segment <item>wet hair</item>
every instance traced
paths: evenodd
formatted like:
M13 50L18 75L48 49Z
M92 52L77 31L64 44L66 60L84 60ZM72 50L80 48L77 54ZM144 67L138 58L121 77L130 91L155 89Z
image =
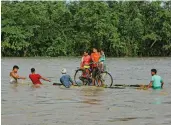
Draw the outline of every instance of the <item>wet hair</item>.
M84 50L84 52L89 53L89 51L88 50Z
M35 72L35 68L31 68L31 71L32 73Z
M155 69L151 69L151 72L154 72L156 75L157 71L156 69Z
M94 47L92 48L97 50L97 52L99 52L97 48Z
M103 51L104 53L104 50L103 49L99 49L99 52Z
M13 71L14 69L18 69L20 68L16 65L13 66Z

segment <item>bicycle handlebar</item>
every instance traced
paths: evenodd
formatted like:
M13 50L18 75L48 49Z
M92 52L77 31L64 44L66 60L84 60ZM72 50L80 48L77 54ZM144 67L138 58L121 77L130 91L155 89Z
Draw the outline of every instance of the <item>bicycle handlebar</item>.
M89 64L100 64L100 62L92 62Z

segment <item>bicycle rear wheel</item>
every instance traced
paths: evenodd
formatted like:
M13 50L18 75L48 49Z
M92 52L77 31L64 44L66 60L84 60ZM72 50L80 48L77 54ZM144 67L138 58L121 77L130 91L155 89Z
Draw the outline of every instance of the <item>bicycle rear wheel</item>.
M109 74L106 70L104 73L103 71L100 75L102 83L107 87L111 87L113 84L113 78L110 73Z
M77 85L81 86L82 85L86 85L90 83L91 82L88 78L90 77L88 76L90 72L89 69L83 70L85 69L79 69L77 70L76 71L74 76L74 80ZM84 75L87 75L83 77L83 72L85 72L86 70L86 74Z
M77 69L74 76L74 80L75 84L80 85L78 86L83 85L83 80L82 82L81 78L83 71L82 69L78 69L78 71Z

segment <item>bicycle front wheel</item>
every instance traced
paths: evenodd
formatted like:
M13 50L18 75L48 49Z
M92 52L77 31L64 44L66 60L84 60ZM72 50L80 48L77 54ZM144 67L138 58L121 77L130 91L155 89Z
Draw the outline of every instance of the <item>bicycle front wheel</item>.
M110 73L106 72L102 72L100 75L102 83L105 85L107 86L105 87L111 87L113 84L113 78Z

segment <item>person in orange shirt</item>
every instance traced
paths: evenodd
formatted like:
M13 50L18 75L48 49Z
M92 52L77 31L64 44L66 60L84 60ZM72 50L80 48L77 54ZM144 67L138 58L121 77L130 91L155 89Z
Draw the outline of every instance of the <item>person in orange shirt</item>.
M92 84L95 85L95 80L97 69L97 65L98 67L97 63L98 63L100 58L100 54L95 47L94 49L93 47L93 53L91 55L92 62L95 64L92 64Z

